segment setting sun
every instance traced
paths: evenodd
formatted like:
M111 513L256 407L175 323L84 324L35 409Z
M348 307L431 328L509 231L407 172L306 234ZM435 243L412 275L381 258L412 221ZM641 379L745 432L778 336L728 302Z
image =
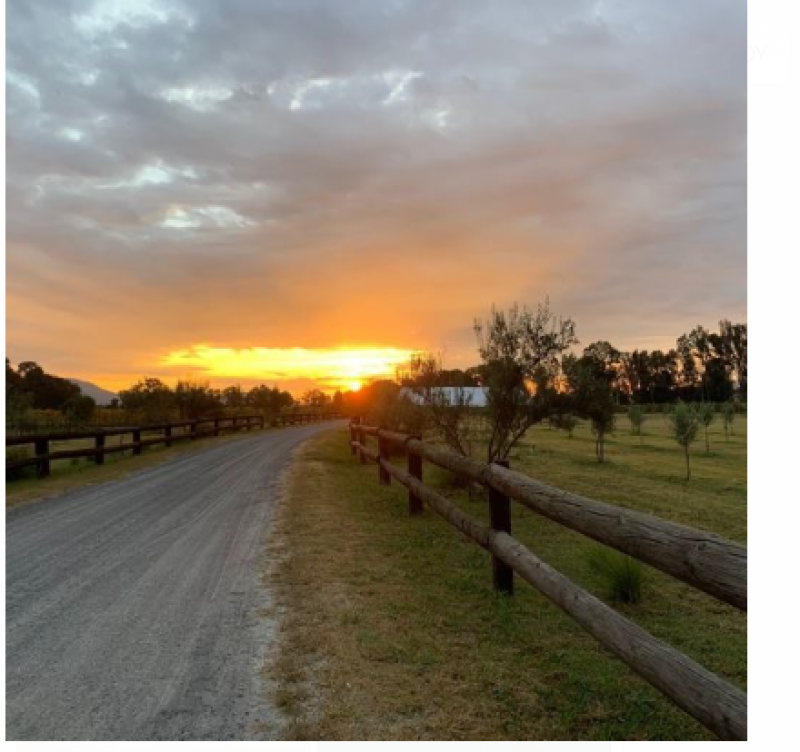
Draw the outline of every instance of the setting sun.
M174 369L177 376L184 376L188 373L198 377L215 381L248 380L275 381L299 380L312 380L328 391L347 389L357 391L369 380L394 377L396 367L410 359L411 351L397 348L357 347L322 349L288 348L225 348L197 345L186 350L172 351L162 358L161 365Z

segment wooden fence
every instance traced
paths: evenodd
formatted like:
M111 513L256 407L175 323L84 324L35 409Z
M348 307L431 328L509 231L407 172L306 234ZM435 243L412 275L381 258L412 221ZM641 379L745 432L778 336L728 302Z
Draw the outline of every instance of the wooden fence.
M493 581L496 589L513 594L514 572L542 593L664 695L721 738L739 740L747 737L747 694L629 620L548 565L511 535L511 499L562 525L638 559L746 612L747 606L747 548L710 533L557 489L508 468L507 463L488 465L410 436L355 422L350 424L350 447L362 463L375 462L379 468L379 482L389 485L392 477L408 489L408 508L411 515L421 514L424 503L492 555ZM487 489L491 526L485 524L460 510L452 501L423 484L423 459ZM394 455L407 456L406 471L389 460ZM377 452L367 445L368 436L377 440Z
M6 437L6 447L33 445L34 451L32 456L16 459L6 459L6 471L31 466L36 466L38 478L50 476L52 460L92 457L97 465L104 464L106 455L131 450L133 455L140 455L144 447L162 444L168 447L177 441L219 436L223 433L264 428L266 418L262 415L246 415L244 416L221 417L128 427L107 428L97 428L80 431L55 432L44 434L32 434ZM322 421L340 416L333 413L289 413L273 418L273 424L283 426ZM94 445L68 449L51 450L51 442L87 441L93 440ZM109 444L106 440L111 437L121 437L131 435L131 441ZM155 436L142 434L162 434ZM180 434L174 431L181 428Z

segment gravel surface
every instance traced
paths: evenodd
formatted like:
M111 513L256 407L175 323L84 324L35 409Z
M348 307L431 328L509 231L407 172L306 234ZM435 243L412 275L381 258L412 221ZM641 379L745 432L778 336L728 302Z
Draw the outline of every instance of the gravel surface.
M258 559L275 496L274 484L296 446L311 435L332 428L330 423L270 431L229 441L136 473L120 481L74 491L7 512L6 681L7 740L211 740L272 738L279 718L264 698L260 673L273 624L262 612L270 603L259 579Z

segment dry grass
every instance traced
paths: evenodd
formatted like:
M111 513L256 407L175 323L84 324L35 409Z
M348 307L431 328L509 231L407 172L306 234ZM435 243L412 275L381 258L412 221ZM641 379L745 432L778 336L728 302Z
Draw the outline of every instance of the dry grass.
M282 618L279 644L264 674L270 677L273 697L286 715L285 739L707 739L711 736L600 647L572 621L522 582L514 599L492 593L489 557L428 510L421 518L408 518L403 488L378 486L376 467L358 465L348 451L343 430L313 438L299 451L273 524L267 578ZM616 439L606 466L598 469L583 457L592 439L582 428L571 441L558 431L537 430L514 464L548 466L550 483L576 476L574 490L593 493L629 506L657 507L655 500L667 496L673 518L695 521L700 506L706 526L740 539L744 538L743 469L739 466L745 438L716 450L725 469L716 479L711 456L695 487L664 479L653 465L662 457L667 478L681 458L654 436L652 450L638 449L633 468L627 465L624 433ZM739 685L746 679L746 618L741 614L648 568L648 584L641 605L617 607L625 614ZM595 545L515 506L514 532L546 559L602 598L605 583L592 569L588 554ZM484 503L450 490L469 513L485 517ZM425 466L430 484L447 488L448 477Z

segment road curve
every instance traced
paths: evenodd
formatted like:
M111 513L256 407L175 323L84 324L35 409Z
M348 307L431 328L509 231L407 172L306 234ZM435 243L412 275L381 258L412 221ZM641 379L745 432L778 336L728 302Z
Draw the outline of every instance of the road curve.
M269 602L260 582L257 561L274 498L273 484L295 447L309 436L331 427L330 423L269 431L231 440L141 471L119 481L77 490L6 513L6 738L10 740L210 740L270 738L275 719L261 696L260 675L270 624L261 612Z

